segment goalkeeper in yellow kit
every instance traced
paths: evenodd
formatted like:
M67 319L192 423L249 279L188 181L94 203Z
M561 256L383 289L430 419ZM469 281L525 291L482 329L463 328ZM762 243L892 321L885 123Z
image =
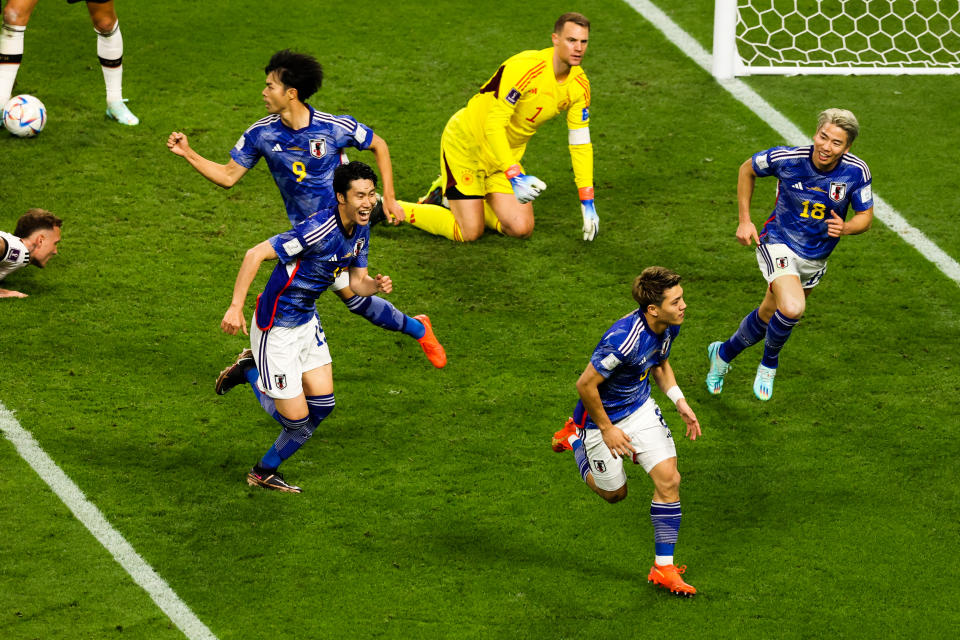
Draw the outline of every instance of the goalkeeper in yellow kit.
M567 114L569 148L583 215L583 238L592 241L598 230L599 222L593 200L593 154L589 131L590 85L580 64L588 44L589 20L579 13L566 13L557 20L552 37L553 47L538 51L524 51L505 61L466 106L451 117L442 133L440 175L420 203L400 202L407 222L427 232L461 242L477 240L487 226L512 237L530 237L534 228L533 201L546 186L540 179L525 173L520 163L528 141L543 123L565 110Z

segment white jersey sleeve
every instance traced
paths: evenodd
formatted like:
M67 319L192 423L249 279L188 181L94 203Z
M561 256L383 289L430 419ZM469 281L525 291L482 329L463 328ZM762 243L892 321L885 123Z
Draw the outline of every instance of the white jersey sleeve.
M30 257L29 252L26 247L20 239L10 233L0 232L0 236L5 241L0 247L3 251L0 254L0 280L2 280L11 273L29 264Z

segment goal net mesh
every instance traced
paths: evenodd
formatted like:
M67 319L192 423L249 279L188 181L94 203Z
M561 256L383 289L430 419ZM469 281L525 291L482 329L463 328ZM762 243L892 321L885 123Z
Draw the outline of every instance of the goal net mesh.
M866 67L923 68L960 66L960 0L737 0L737 50L745 67Z

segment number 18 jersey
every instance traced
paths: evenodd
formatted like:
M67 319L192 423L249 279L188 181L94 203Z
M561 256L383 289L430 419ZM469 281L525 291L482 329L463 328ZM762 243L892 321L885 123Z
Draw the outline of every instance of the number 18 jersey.
M758 177L776 176L779 180L774 210L759 236L763 242L785 244L800 257L812 260L826 259L840 239L827 236L827 223L832 209L841 218L846 219L848 209L852 204L854 211L864 211L873 207L870 171L865 162L850 153L845 153L835 168L828 172L822 172L815 167L812 160L813 145L797 147L775 147L752 155L753 170Z

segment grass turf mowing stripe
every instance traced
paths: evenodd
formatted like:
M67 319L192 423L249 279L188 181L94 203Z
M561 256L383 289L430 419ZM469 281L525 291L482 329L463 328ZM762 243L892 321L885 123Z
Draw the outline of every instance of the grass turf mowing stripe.
M874 192L874 216L918 251L956 284L960 285L960 264L942 250L922 232L913 226L896 210ZM738 79L718 81L721 86L758 116L792 145L809 144L809 137L747 85ZM647 0L625 0L629 5L664 34L666 38L708 73L712 74L712 56L696 41L654 4Z
M216 636L206 627L168 585L143 559L121 534L114 529L95 505L90 502L79 488L56 464L29 433L19 423L12 412L0 401L0 430L13 445L19 454L114 558L170 619L190 640L216 640Z

